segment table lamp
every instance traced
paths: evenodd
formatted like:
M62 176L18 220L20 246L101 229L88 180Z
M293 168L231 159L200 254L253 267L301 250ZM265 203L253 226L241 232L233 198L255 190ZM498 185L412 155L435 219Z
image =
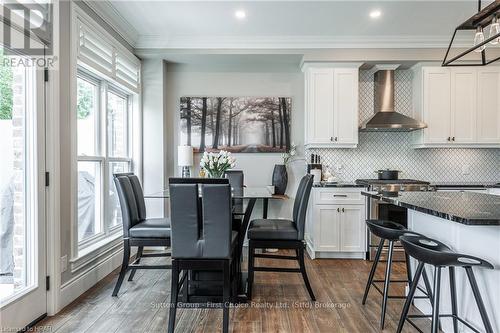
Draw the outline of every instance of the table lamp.
M185 178L189 178L190 176L190 167L193 166L193 147L189 146L178 146L178 166L182 167L182 177Z

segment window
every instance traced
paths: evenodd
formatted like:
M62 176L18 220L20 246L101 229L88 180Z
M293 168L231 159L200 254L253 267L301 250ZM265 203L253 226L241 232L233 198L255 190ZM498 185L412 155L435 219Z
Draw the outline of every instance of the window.
M131 96L122 91L109 82L89 74L83 70L79 70L77 80L77 156L78 215L78 242L80 247L84 247L121 230L121 212L113 178L114 173L128 172L132 169L130 117L131 119L130 102Z

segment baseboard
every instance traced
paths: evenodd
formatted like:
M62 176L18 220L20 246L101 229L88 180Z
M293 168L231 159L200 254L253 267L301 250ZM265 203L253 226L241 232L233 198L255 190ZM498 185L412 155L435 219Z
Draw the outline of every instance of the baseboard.
M366 253L364 252L312 252L314 251L308 249L308 252L311 251L310 256L313 259L360 259L364 260L365 258Z
M65 283L61 286L59 302L59 311L69 304L104 278L121 265L123 254L123 249L118 249L111 253L110 253L92 266ZM135 251L131 254L134 255Z

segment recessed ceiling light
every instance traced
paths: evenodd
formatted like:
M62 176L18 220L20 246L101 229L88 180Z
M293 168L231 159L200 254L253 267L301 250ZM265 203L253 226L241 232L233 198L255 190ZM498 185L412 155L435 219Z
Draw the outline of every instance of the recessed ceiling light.
M241 10L237 10L235 13L235 17L238 19L242 20L242 19L246 18L246 14L245 11Z
M374 10L370 12L369 16L374 19L377 18L379 18L381 15L382 14L380 10Z

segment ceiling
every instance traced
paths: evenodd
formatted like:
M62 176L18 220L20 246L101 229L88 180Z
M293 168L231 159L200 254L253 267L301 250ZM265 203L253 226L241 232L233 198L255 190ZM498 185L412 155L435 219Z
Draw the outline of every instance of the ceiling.
M92 7L121 34L135 49L274 49L307 49L352 47L356 48L419 47L423 48L447 46L454 28L477 10L477 0L449 1L235 1L115 1L90 1ZM234 14L236 10L245 10L246 18L239 21ZM369 13L377 8L383 14L377 19L370 18ZM486 5L491 1L482 1Z

